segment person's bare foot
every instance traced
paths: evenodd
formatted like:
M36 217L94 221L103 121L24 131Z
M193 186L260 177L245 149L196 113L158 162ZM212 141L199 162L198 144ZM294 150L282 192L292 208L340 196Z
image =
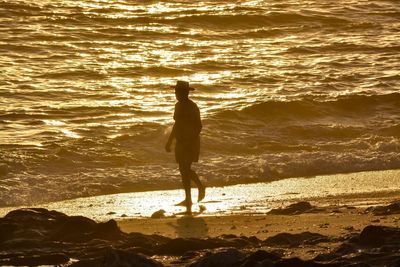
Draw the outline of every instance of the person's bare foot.
M191 216L192 214L192 213L191 209L190 209L186 210L186 211L182 213L182 215Z
M184 200L181 202L174 205L176 206L180 206L187 207L192 205L191 201L189 201L185 199L186 200Z
M203 185L199 187L198 190L199 191L198 196L198 202L202 201L205 197L205 189L206 189L204 185Z

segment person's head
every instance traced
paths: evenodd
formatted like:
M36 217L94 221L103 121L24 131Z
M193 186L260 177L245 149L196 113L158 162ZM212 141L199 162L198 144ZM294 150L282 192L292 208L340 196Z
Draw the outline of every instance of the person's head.
M189 82L185 81L177 81L176 85L174 86L175 90L175 94L176 98L178 101L182 101L187 100L189 95L189 91L193 91L195 89L189 86Z

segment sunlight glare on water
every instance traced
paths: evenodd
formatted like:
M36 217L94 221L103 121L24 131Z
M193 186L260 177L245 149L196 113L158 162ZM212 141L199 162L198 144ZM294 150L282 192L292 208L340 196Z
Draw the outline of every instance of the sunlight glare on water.
M173 121L175 98L172 86L179 80L188 80L196 90L190 96L200 107L203 125L200 161L196 167L202 179L209 185L225 185L241 183L268 182L291 177L400 168L399 106L400 62L398 6L396 1L345 0L331 1L250 1L190 1L88 0L64 1L38 0L0 1L0 150L0 162L7 170L0 180L0 205L13 205L104 194L149 190L180 188L180 179L173 155L163 152L166 138Z

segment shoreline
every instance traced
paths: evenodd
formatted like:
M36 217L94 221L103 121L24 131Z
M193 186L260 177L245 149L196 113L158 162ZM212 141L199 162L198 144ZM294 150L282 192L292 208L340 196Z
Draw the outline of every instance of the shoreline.
M299 201L311 201L319 205L329 205L336 203L353 201L352 205L361 206L376 205L388 203L396 194L400 196L400 170L387 170L383 171L376 171L318 176L305 178L290 178L266 183L244 184L220 187L208 187L204 202L194 204L194 211L205 208L201 216L223 216L235 214L264 214L273 208ZM168 216L182 212L184 208L173 206L185 197L182 189L113 194L79 198L36 205L0 208L0 216L4 216L8 212L17 208L34 207L41 207L51 210L57 210L69 215L82 215L98 221L125 218L138 218L149 217L156 211L163 209ZM197 189L192 189L194 200L197 196Z

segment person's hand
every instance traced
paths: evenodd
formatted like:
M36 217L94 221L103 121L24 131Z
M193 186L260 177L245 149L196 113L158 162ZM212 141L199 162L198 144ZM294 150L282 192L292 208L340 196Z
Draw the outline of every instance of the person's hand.
M166 142L168 143L165 145L165 149L167 153L168 151L168 153L171 152L171 143L170 142Z

